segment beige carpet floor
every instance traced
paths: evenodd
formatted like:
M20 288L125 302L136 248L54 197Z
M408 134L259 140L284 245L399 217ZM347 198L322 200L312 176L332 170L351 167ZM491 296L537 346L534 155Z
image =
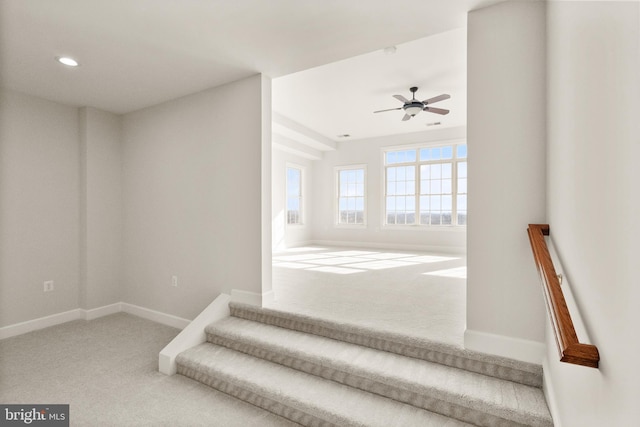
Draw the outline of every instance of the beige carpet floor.
M182 376L167 377L157 371L158 352L180 331L126 314L118 314L88 322L76 321L0 341L0 403L69 403L72 426L293 426L297 425ZM466 260L460 256L404 251L310 247L274 253L274 291L277 299L268 308L311 315L431 340L462 346L465 321Z
M328 247L311 246L286 250L273 254L273 287L276 300L266 306L272 309L304 314L362 326L462 347L464 331L466 326L466 258L462 256L409 251Z
M0 403L47 404L70 404L70 426L155 426L292 427L297 425L197 382L179 375L168 377L157 371L158 352L180 331L176 329L122 313L90 321L75 321L0 341Z

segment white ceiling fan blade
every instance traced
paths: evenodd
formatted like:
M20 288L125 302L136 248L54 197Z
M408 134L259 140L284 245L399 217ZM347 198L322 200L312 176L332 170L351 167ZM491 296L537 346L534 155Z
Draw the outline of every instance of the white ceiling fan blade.
M411 102L404 97L405 96L399 95L393 95L393 97L404 103L408 103Z
M437 108L431 107L426 107L422 110L429 112L443 115L449 114L450 110Z
M374 113L386 112L387 111L401 110L402 108L403 107L400 107L396 108L382 110L374 111Z
M412 116L408 115L410 114L405 114L405 115L402 119L402 121L406 121L410 119L411 119Z
M437 102L448 99L450 99L451 96L447 94L443 94L438 96L422 101L424 105L428 104L431 104Z

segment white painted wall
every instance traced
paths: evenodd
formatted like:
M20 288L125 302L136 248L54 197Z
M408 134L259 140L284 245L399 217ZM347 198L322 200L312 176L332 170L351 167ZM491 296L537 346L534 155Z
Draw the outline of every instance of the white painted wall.
M271 81L258 75L126 115L123 122L124 150L123 186L124 190L124 301L185 318L193 318L219 294L235 289L261 295L263 283L262 270L263 237L262 210L265 202L262 198L263 169L272 165L262 163L263 145L267 143L270 151L270 135L263 135L263 89ZM171 275L178 275L179 287L171 287ZM271 235L269 220L265 230ZM266 290L270 290L270 284L265 284Z
M253 303L259 305L273 299L274 295L272 287L272 222L270 218L272 207L272 139L273 135L272 130L273 123L272 106L272 79L262 74L258 76L260 81L260 125L261 129L260 142L260 222L261 280L259 297L254 299ZM253 141L249 144L253 147Z
M545 105L545 2L505 2L468 13L468 121L469 185L467 241L467 328L464 345L473 349L541 362L545 319L544 304L526 232L527 223L545 222Z
M311 240L311 223L317 204L312 204L314 193L312 184L313 176L313 166L315 162L275 148L272 153L272 208L271 212L272 226L272 246L274 250L279 250L306 244ZM302 184L304 225L286 225L286 169L288 165L298 166L303 169Z
M552 237L592 341L600 349L600 370L574 366L558 362L552 331L547 331L547 357L545 369L547 396L551 397L557 426L637 426L640 415L639 397L640 369L637 359L640 349L638 337L640 289L638 285L637 256L640 252L640 199L637 186L640 181L640 171L636 163L640 155L640 4L636 2L550 2L548 6L548 215Z
M0 327L78 308L78 298L80 262L79 205L80 195L78 109L2 89L0 93ZM43 293L44 280L55 280L55 291Z
M81 108L80 112L81 192L81 269L80 308L91 309L119 302L122 297L122 169L121 116L116 115L92 108Z
M325 152L322 160L314 162L313 175L313 209L311 238L321 244L335 244L429 249L460 253L465 251L465 228L438 228L419 230L413 228L405 230L387 229L382 227L383 206L382 202L383 194L382 147L434 142L465 138L465 127L456 127L394 136L340 142L337 151ZM334 200L335 196L335 167L356 164L367 164L367 200L366 204L367 225L363 227L336 227L335 222Z

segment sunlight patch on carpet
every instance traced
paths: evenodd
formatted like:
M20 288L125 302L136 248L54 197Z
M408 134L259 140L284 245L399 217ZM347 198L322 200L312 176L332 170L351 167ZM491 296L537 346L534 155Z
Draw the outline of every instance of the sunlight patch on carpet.
M345 265L345 267L356 268L361 268L371 270L379 270L391 268L404 267L415 265L418 264L413 263L391 260L378 260L380 261L361 262L363 263L349 264Z
M460 267L436 271L424 273L422 274L427 275L445 277L461 278L466 279L467 277L467 270L466 266L462 266L464 267Z
M400 261L414 262L421 263L431 263L448 261L457 260L461 258L455 257L450 257L430 255L425 255L423 256L416 256L397 259Z
M361 256L373 254L377 254L379 252L365 251L353 250L349 250L347 251L328 252L324 254L326 255L333 256L341 256L345 257L354 256Z

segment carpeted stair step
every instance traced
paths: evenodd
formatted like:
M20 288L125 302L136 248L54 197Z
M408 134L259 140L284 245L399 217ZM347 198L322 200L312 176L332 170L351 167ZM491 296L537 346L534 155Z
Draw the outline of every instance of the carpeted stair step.
M535 387L542 387L542 366L472 351L444 343L434 342L386 332L381 332L356 325L339 323L331 320L314 318L303 314L285 312L232 302L229 305L232 316L338 340L449 366Z
M319 427L332 426L406 427L410 426L431 427L462 427L468 424L370 393L331 381L207 342L181 353L177 358L178 373L194 379L212 387L305 426Z
M319 336L235 317L229 317L206 327L208 342L304 372L418 407L479 426L488 427L504 427L521 426L552 427L553 423L541 389L447 366Z

